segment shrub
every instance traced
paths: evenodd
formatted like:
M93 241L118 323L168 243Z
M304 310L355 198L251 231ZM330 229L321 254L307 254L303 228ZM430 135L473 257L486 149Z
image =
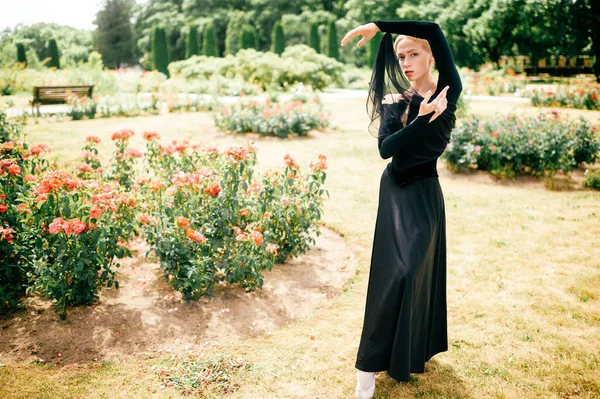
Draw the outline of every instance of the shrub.
M25 47L22 43L17 43L17 62L25 64L23 65L26 66L27 66L27 59Z
M37 168L42 168L47 165L37 156L50 148L40 146L31 150L25 145L10 140L0 145L0 314L4 314L21 305L23 299L26 295L28 286L28 275L35 260L34 254L37 236L28 224L24 217L31 212L29 204L25 199L29 190L30 182L29 175Z
M48 42L47 49L47 53L49 58L50 58L47 64L48 68L53 68L60 69L60 56L59 51L56 40L51 38Z
M312 49L307 46L301 45L288 46L282 55L282 59L285 63L281 69L280 78L280 82L286 82L291 85L301 82L309 85L316 90L321 90L329 85L333 83L341 84L343 82L342 77L343 64L324 55L318 54ZM302 62L297 61L302 59Z
M169 52L166 33L164 28L157 26L152 30L152 52L153 68L158 71L168 76L169 76L168 66L169 64Z
M0 154L0 192L5 206L0 209L0 225L2 229L0 240L0 283L1 307L17 307L25 294L39 291L55 302L56 313L63 318L67 316L69 307L92 304L102 286L119 286L114 277L115 257L131 256L124 244L132 237L136 202L134 194L120 192L116 183L105 183L100 178L100 168L93 169L89 163L81 163L75 171L59 171L40 157L50 149L42 144L29 147L25 144L10 142L3 144ZM93 152L88 151L85 159L94 161ZM98 143L99 139L92 137L91 141ZM89 151L93 146L88 143L86 147Z
M97 104L95 100L86 96L80 97L76 95L72 95L67 98L67 104L71 107L67 113L68 116L72 117L73 120L80 120L84 118L94 119L96 114L97 108Z
M201 56L193 57L188 60L175 62L170 65L171 72L174 76L178 75L189 80L201 78L210 80L220 77L228 79L240 78L246 82L258 85L261 89L287 90L290 86L300 83L311 86L315 90L321 90L333 83L343 84L342 78L343 64L324 55L318 54L312 49L305 45L287 46L281 56L268 52L264 53L251 49L240 50L235 57L229 55L224 58L212 59Z
M331 58L338 60L340 59L339 52L339 47L340 47L337 35L336 23L335 20L330 20L328 26L328 33L327 31L328 42L327 55Z
M7 118L7 113L0 111L0 144L11 141L19 140L23 130L24 124L10 122Z
M295 101L287 103L275 103L268 99L263 103L252 101L225 107L218 112L214 113L215 124L222 129L239 133L251 132L285 138L293 134L304 136L314 129L322 129L330 125L327 119L314 104L306 104L301 101Z
M243 49L247 49L251 48L256 50L260 49L259 48L258 38L256 30L253 26L247 24L242 27L242 31L240 37L240 42L239 46L240 50Z
M258 178L254 168L256 161L255 147L231 147L222 152L213 147L191 146L186 142L172 142L168 145L159 145L157 133L144 132L147 143L145 166L148 177L135 179L134 163L142 154L127 147L133 131L124 130L113 133L116 148L111 170L106 172L99 161L97 148L100 138L88 136L78 167L61 170L45 161L41 155L50 149L42 144L29 147L24 143L7 142L0 146L0 311L4 313L22 304L27 295L39 291L54 302L57 314L64 319L72 306L91 305L98 297L99 290L105 286L118 288L115 269L119 267L117 260L131 254L126 244L139 230L160 260L163 273L173 288L181 291L187 301L212 293L216 284L237 284L248 290L262 287L262 270L271 269L273 264L303 252L319 233L317 223L322 213L322 203L327 192L322 187L325 180L326 158L322 155L310 165L311 171L303 175L293 157L286 155L284 172L268 171Z
M313 21L310 25L309 29L308 40L308 46L312 48L316 53L320 53L321 52L320 43L320 38L318 30L318 23Z
M192 56L200 54L199 48L198 37L198 31L196 25L191 25L188 34L186 38L186 47L185 58L187 59Z
M600 190L600 174L598 173L592 172L586 169L585 174L584 186L597 190Z
M155 178L140 182L141 191L148 200L140 219L146 239L160 260L162 269L171 287L182 292L186 301L212 294L216 284L237 284L248 290L262 287L262 271L271 269L276 260L282 261L306 250L308 242L312 242L311 233L318 232L317 222L321 217L323 195L327 193L321 187L325 180L326 158L322 156L312 164L312 173L302 176L297 165L289 165L283 173L272 171L265 172L260 180L255 179L256 156L254 147L231 147L221 152L215 147L191 146L186 142L176 142L171 145L159 145L157 133L147 133L148 144L146 152L147 170L154 173Z
M225 46L224 51L224 55L236 55L240 48L240 37L243 30L243 26L249 22L246 17L246 13L240 10L233 10L227 13L228 20L226 29Z
M489 171L499 177L511 177L517 174L529 174L537 176L551 176L556 173L566 173L583 163L593 163L600 155L600 140L594 132L589 121L582 117L577 120L562 120L555 110L549 116L542 112L535 118L518 118L513 115L504 116L483 120L473 117L457 125L452 134L452 139L443 157L454 170L473 168Z
M576 84L570 85L558 85L558 89L534 89L526 93L531 99L532 106L547 107L554 107L556 106L583 109L600 110L600 84L575 80Z
M272 33L272 38L271 51L279 55L281 55L284 51L286 46L285 41L285 35L281 24L278 20L274 25Z
M203 43L203 55L210 57L218 57L219 54L218 49L216 33L214 26L211 22L205 26L204 30Z

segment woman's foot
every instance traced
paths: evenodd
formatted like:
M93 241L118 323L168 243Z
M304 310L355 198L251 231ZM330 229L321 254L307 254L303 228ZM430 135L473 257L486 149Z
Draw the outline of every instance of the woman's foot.
M357 376L356 395L358 399L371 399L373 396L375 388L375 372L365 372L357 369Z

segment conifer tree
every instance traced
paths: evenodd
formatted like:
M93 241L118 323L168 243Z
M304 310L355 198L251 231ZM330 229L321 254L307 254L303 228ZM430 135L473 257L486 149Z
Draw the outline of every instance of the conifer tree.
M318 53L320 53L320 40L318 30L318 26L317 22L312 22L310 26L309 35L309 41L308 45L312 48Z
M189 27L189 32L186 39L186 47L185 58L187 59L191 57L200 53L199 49L198 36L197 26L193 25Z
M273 27L272 36L271 52L281 55L284 51L286 46L285 41L285 35L281 24L278 20Z
M159 26L155 26L152 32L152 38L151 42L152 48L151 50L152 54L152 61L153 69L163 73L168 77L169 75L168 67L169 61L169 52L166 34L165 29Z
M246 12L239 10L233 10L230 12L228 12L228 21L226 31L224 54L229 54L234 55L238 52L240 48L241 36L243 26L248 23L247 21Z
M209 23L204 27L203 42L203 54L206 56L218 57L219 55L218 51L217 42L216 32L213 23Z
M134 55L134 49L135 43L131 21L133 10L135 6L135 0L103 0L103 8L97 12L94 22L97 27L93 34L93 41L95 49L102 55L103 64L109 68L114 69L120 68L122 64L130 65L136 63Z
M253 26L245 24L242 28L240 39L240 43L239 48L242 49L253 48L258 50L258 36L256 30Z
M23 44L21 43L17 43L16 48L17 46L17 62L22 63L24 63L25 66L27 66L27 60L25 48Z
M56 69L60 69L60 61L59 56L60 58L59 50L55 39L51 39L48 41L47 50L47 55L50 59L48 63L47 64L48 67L55 67Z
M328 51L327 55L332 58L339 60L339 45L337 35L337 31L335 23L335 20L330 20L328 27Z

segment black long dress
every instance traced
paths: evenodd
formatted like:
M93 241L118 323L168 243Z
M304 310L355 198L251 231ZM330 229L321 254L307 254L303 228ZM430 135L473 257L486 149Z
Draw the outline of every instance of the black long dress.
M448 350L446 292L446 226L444 200L436 168L437 160L446 149L454 123L454 114L462 86L451 52L442 31L436 23L421 21L374 21L382 32L398 33L428 39L439 73L437 88L431 98L434 99L445 86L450 86L446 96L449 104L445 112L429 124L432 114L417 116L422 98L415 95L408 111L409 123L405 126L396 119L385 118L388 107L406 107L406 103L383 104L378 142L380 154L384 159L393 158L381 175L378 207L368 285L364 322L356 363L356 369L370 372L387 371L389 376L398 381L410 381L410 373L424 373L424 365L433 355Z

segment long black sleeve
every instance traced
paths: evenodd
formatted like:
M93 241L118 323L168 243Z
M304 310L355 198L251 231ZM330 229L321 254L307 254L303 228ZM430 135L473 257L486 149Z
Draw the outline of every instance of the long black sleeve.
M378 145L380 154L383 159L387 159L403 150L417 138L420 137L424 138L435 135L440 127L440 116L430 123L429 122L435 111L414 118L408 125L397 131L390 130L389 122L386 118L385 107L382 107L382 121L380 127L378 139Z
M439 93L444 87L450 86L446 96L449 103L456 103L463 87L459 74L454 62L453 56L447 41L439 25L435 22L407 20L395 21L385 21L377 20L372 22L376 24L381 31L412 36L425 39L429 42L439 73L437 88L436 92L430 98L435 99Z

